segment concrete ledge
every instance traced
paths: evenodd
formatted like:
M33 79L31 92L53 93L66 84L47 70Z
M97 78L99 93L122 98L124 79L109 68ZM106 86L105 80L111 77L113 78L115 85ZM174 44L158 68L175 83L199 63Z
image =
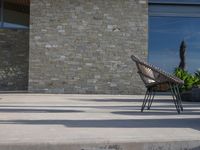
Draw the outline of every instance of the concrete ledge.
M141 114L140 109L143 96L131 95L70 95L26 94L0 94L0 150L200 150L200 103L183 102L184 110L179 116L176 111L176 110L170 96L157 96L151 110L146 110Z
M147 142L119 143L108 143L110 142L104 143L85 143L79 144L81 143L67 144L59 144L53 143L55 144L50 143L36 144L36 145L29 143L31 144L13 144L15 145L9 144L1 144L0 147L1 150L199 150L200 148L200 141L167 141L165 142Z

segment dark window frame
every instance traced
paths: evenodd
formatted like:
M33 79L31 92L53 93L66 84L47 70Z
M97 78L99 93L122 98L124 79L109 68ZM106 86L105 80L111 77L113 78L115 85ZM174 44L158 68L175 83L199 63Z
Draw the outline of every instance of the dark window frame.
M195 1L190 1L178 0L180 1L174 0L165 1L159 0L150 0L148 1L149 5L149 17L166 17L164 16L173 17L189 17L196 18L194 17L200 18L200 0L199 2Z
M19 26L8 27L3 24L5 23L4 20L5 20L4 17L4 0L0 0L1 7L0 10L0 29L29 29L29 26L26 26L22 27L24 26L18 27Z

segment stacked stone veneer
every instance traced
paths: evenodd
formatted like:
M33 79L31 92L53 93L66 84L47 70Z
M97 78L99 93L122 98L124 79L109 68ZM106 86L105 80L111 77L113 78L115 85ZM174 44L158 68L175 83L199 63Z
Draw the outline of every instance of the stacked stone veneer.
M27 90L28 88L28 68L29 62L28 64L29 56L29 30L23 30L17 29L19 30L5 29L0 29L0 91L8 91L23 90Z
M136 54L145 59L147 55L147 4L146 0L38 0L32 0L31 5L31 18L30 41L30 57L29 80L29 91L35 92L58 93L88 93L111 94L138 94L143 92L144 87L139 77L136 73L136 69L135 65L130 58L130 54Z

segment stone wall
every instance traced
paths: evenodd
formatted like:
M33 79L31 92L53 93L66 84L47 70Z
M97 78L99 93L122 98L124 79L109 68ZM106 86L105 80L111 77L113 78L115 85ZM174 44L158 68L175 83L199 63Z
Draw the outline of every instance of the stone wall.
M29 30L25 30L15 29L17 30L9 29L0 29L0 91L10 91L23 90L27 90L28 88L28 68L29 62L28 64L29 54Z
M136 69L135 65L130 58L130 54L136 54L145 59L147 55L147 21L148 17L147 10L147 0L55 0L32 0L31 5L30 51L29 86L29 91L34 92L57 93L68 93L125 94L138 94L144 92L144 87L139 77L136 73Z

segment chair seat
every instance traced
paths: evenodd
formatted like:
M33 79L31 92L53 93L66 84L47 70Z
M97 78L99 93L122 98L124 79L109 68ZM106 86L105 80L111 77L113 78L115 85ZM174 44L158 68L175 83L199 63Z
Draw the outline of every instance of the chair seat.
M146 86L147 88L151 88L156 92L166 92L170 90L170 88L168 84L169 83L163 82L165 83L151 83Z

